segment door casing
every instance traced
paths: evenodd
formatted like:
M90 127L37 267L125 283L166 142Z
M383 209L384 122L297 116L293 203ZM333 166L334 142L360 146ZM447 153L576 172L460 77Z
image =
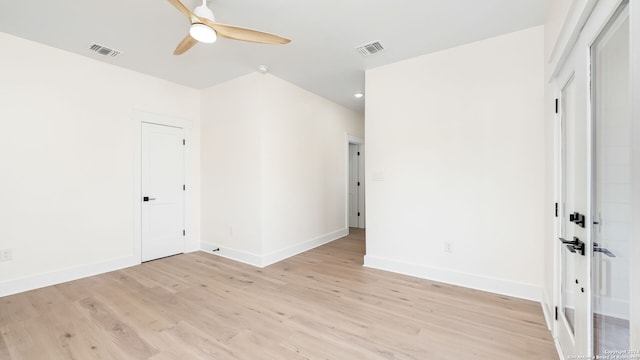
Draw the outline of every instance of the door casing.
M183 128L186 144L185 149L185 170L184 174L186 187L184 208L185 218L185 252L192 252L200 249L198 204L199 188L197 180L199 176L192 164L197 158L196 154L199 150L198 142L194 138L194 128L192 123L188 120L171 116L134 109L131 116L134 133L134 148L133 159L134 175L132 183L133 189L132 193L133 213L133 257L137 263L141 263L142 225L142 135L142 123L150 123Z
M345 194L345 227L348 228L350 223L349 220L349 178L350 166L349 145L354 144L358 145L361 155L359 159L359 170L361 186L359 188L359 207L361 215L358 220L358 228L365 228L366 224L365 185L366 183L364 175L365 151L364 140L363 138L346 133L345 136Z
M141 261L149 261L185 252L185 238L186 231L184 227L185 215L185 195L186 185L184 181L184 148L186 141L183 128L144 122L142 132L142 190L144 198L142 208L142 234Z

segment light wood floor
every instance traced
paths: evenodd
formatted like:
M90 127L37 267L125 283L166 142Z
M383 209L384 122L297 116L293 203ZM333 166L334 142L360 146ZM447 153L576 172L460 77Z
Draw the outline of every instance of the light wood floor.
M7 297L0 298L0 359L335 359L558 359L538 303L418 279L361 267L364 251L364 233L355 230L350 236L263 269L255 268L201 252L170 257L122 270Z

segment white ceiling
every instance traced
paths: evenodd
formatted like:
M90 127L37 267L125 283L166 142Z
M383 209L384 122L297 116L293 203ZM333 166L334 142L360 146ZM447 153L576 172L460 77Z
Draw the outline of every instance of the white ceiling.
M357 100L352 94L364 90L364 71L381 65L542 24L549 0L208 0L218 22L258 29L290 38L292 42L286 45L263 45L220 38L215 44L198 44L182 56L172 56L174 48L188 31L188 19L165 0L1 0L0 5L0 31L110 63L195 88L205 88L255 71L259 64L269 65L272 74L317 94L357 111L363 111L365 98ZM369 57L362 57L353 47L377 40L383 44L385 51ZM120 56L109 58L90 52L87 47L93 42L122 51ZM182 0L193 9L201 0Z

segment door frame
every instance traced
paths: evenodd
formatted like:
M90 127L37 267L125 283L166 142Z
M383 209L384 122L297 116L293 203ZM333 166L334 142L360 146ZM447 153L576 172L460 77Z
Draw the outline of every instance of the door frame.
M631 92L632 144L631 156L636 162L640 157L640 101L632 101L640 96L640 3L636 0L629 2L629 13L631 45L630 50ZM631 178L632 188L632 219L640 219L640 176L640 166L635 166L632 170ZM630 319L632 323L630 330L631 343L630 346L633 349L640 349L640 305L635 305L630 311ZM630 296L630 304L640 304L640 280L631 281ZM640 242L636 241L630 244L630 256L640 260ZM631 236L636 239L640 239L640 221L634 221L632 224ZM630 264L631 274L640 274L640 261L635 261Z
M596 34L587 41L591 46L595 40L623 0L574 0L549 60L552 69L549 80L553 87L552 96L559 100L560 92L558 78L575 45L579 43L581 35L588 21L594 16L607 19L598 22L598 28L587 30ZM640 91L640 45L640 0L630 0L629 4L631 75L631 97L636 100ZM554 269L553 288L553 306L559 306L560 278L560 255L558 241L560 217L553 217L553 264ZM554 147L553 185L554 201L560 202L560 165L558 161L561 141L559 114L554 114ZM592 105L592 96L590 92L587 97L588 131L588 149L590 156L588 167L589 208L587 210L587 219L591 219L592 184L593 180L592 168L593 146L592 132L593 128ZM632 159L640 159L640 102L632 100L631 108L632 126ZM640 349L640 307L631 308L631 349ZM589 322L588 337L587 341L590 354L593 350L593 342L591 278L591 263L589 263L589 280L585 286L588 290ZM633 206L633 219L640 219L640 191L632 186ZM630 281L630 303L640 302L640 281ZM552 329L557 349L562 360L566 358L558 342L559 321L553 321ZM640 258L640 243L632 241L630 251L633 257ZM632 171L632 185L640 180L640 169L636 166ZM640 237L640 222L633 222L632 236ZM631 262L631 274L640 274L640 262ZM592 239L590 234L586 240L589 260L592 255ZM590 57L590 52L586 48L579 56ZM602 3L606 3L599 12L598 6Z
M350 195L349 200L349 227L359 227L359 220L360 216L357 214L360 209L360 193L359 189L360 173L359 159L360 147L358 144L353 144L349 143L349 177L348 190Z
M194 188L196 183L192 168L190 164L198 147L193 145L192 126L190 121L170 116L134 109L132 115L134 131L134 156L133 198L134 242L132 251L135 261L140 265L142 254L141 249L142 237L142 124L146 123L183 128L186 144L184 150L184 176L186 188L184 196L185 253L200 250L199 237L195 234L197 225L194 220L198 215L197 210L198 199L196 198L198 191Z
M345 208L345 228L349 229L349 175L350 167L349 144L359 145L359 150L362 154L362 158L359 162L359 176L361 179L361 185L359 189L359 206L361 215L358 221L358 228L365 228L366 224L365 197L365 182L362 178L364 171L364 139L360 137L346 133L345 134Z

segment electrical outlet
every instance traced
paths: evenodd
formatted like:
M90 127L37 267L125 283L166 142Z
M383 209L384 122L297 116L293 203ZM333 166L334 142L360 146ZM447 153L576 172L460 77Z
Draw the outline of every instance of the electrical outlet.
M8 248L9 249L0 249L0 261L8 261L12 260L12 249Z
M450 242L444 242L444 252L447 253L452 253L453 251L452 247L452 243Z

